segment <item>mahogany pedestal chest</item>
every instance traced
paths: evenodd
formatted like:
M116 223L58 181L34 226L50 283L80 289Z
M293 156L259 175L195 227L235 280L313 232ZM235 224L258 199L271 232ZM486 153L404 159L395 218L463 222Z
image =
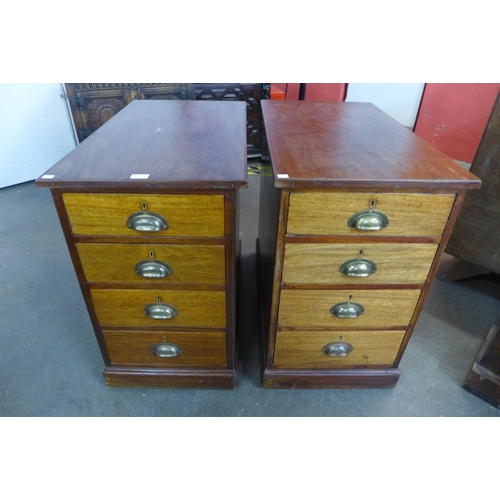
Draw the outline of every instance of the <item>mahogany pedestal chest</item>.
M394 387L400 375L398 367L425 300L466 191L481 186L478 179L370 103L271 101L262 101L264 123L272 163L262 167L259 230L257 246L264 344L263 386L270 388L325 388Z
M104 375L107 384L117 386L151 386L217 388L234 388L236 383L235 328L235 291L237 248L237 189L247 186L246 140L246 108L243 102L149 101L133 101L36 181L38 186L50 188L105 364Z

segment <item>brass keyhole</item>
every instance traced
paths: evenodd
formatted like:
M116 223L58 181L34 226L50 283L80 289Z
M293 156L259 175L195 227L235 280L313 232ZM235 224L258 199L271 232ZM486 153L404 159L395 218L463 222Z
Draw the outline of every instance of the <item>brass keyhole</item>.
M156 296L156 301L161 302L162 301L161 296L157 295L159 296Z
M149 254L150 258L153 258L151 259L155 258L155 254L154 251L150 251Z
M165 342L167 340L166 336L163 336L163 341Z
M359 256L362 257L364 253L364 251L362 250L359 251Z
M376 200L371 200L370 204L370 208L374 208L376 203Z
M145 210L143 211L147 210L147 206L146 202L142 201L144 202L141 202L141 206L142 210Z

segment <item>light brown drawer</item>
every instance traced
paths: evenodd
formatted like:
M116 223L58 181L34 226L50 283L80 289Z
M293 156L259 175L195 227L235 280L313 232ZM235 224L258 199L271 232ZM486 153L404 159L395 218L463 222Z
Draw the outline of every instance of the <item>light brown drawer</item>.
M284 267L282 279L284 283L299 284L424 284L438 246L433 244L399 244L387 243L365 244L347 244L287 243L285 247ZM364 273L372 266L372 262L375 266L376 272L367 276L356 276L356 273ZM351 260L349 275L339 271L340 267ZM360 258L370 262L359 262Z
M226 334L221 332L162 332L118 331L104 330L103 334L110 357L112 365L141 365L153 367L187 367L191 366L218 367L226 367ZM154 345L160 354L163 349L163 354L177 354L173 357L161 357L153 353ZM164 344L174 344L174 348Z
M330 368L359 365L393 365L406 331L350 331L348 332L279 332L277 335L274 358L274 365L278 368ZM347 352L346 356L329 356L322 349L331 344L335 344L332 348L333 353Z
M292 234L338 235L399 236L420 236L441 237L455 199L454 195L385 193L343 193L321 192L294 192L290 195L287 233ZM380 230L362 231L348 226L349 218L360 211L370 209L372 200L376 201L374 208L382 212L388 217L389 225Z
M385 328L408 325L410 321L422 290L357 290L353 291L337 290L282 290L279 309L278 326L283 327L291 326L299 328L303 327L374 328ZM329 312L334 305L351 301L364 307L364 313L355 318L340 318Z
M224 328L226 324L226 305L225 292L221 291L149 290L107 289L92 289L91 293L92 299L99 322L105 326L139 327L144 326L169 327L201 327ZM173 306L178 314L168 319L153 319L144 313L145 307L151 304L158 306L158 303Z
M139 283L152 282L166 284L225 284L225 247L218 245L142 245L90 244L76 244L83 267L88 282L122 282ZM158 267L159 263L172 274L160 278L144 276L158 275L158 271L143 271L136 272L136 267L139 263L152 260L157 261L153 264Z
M224 222L224 197L220 195L182 195L96 194L64 193L63 198L70 221L73 234L82 235L103 235L137 237L158 236L173 237L180 236L221 237L225 235ZM132 214L146 211L152 212L161 216L166 220L168 227L166 230L141 232L132 229L127 226L127 221Z

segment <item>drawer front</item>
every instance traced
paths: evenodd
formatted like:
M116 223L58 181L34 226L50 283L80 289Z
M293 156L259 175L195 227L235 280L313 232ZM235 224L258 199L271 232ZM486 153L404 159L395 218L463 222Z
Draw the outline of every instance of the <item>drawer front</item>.
M139 245L89 244L76 244L87 281L92 282L118 282L139 283L152 282L166 284L225 284L225 247L218 245Z
M93 303L99 322L105 326L139 327L144 326L169 327L191 327L226 328L226 304L225 291L215 291L155 290L157 291L117 289L92 289L91 294ZM149 315L158 316L156 320L146 314L145 309L150 306Z
M279 332L277 335L274 358L274 366L280 368L331 368L358 365L393 365L406 331L350 331L348 332Z
M299 284L421 284L425 282L435 255L438 245L428 244L396 244L388 243L366 244L342 244L290 243L285 245L285 252L283 274L283 283Z
M155 236L175 237L180 236L205 237L223 237L225 233L224 222L224 197L220 195L180 195L96 194L64 193L63 198L70 221L73 234L80 235L102 235L136 237ZM159 215L167 224L168 228L155 231L137 231L127 226L129 219L133 214L141 214L145 212L155 214L155 222ZM141 228L153 226L150 224L141 224Z
M287 234L344 235L348 236L359 235L378 236L418 236L441 237L455 199L455 195L372 193L295 192L294 192L290 196ZM372 201L376 201L373 209L383 212L388 217L388 225L379 230L360 230L349 226L348 222L353 215L371 208Z
M226 367L226 334L219 332L164 332L118 331L104 330L103 334L112 364L160 367L187 367L191 366L218 367Z
M410 321L422 290L357 290L353 291L335 290L282 290L279 309L278 326L283 327L294 327L367 328L385 328L408 325ZM334 306L348 302L358 304L364 308L364 312L357 317L338 317L330 312Z

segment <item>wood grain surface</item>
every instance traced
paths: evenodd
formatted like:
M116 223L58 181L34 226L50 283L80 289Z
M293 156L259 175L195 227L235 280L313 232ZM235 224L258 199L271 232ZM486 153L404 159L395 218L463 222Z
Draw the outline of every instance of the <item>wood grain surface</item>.
M276 347L273 365L277 368L315 368L320 369L341 367L357 365L391 365L394 361L404 335L405 331L360 331L338 332L309 332L299 331L295 332L277 332ZM346 356L339 356L333 357L329 356L322 351L323 346L333 342L343 342L351 344L354 349Z
M102 289L91 289L91 294L96 313L101 325L106 326L133 327L149 326L170 328L171 327L191 327L226 328L226 303L225 292L221 291L154 290ZM152 319L143 313L145 305L156 302L162 302L175 306L179 315L171 319L161 320Z
M85 243L76 245L87 281L92 282L154 283L171 284L225 284L225 247L218 245L138 245ZM138 262L153 259L164 262L172 268L172 275L159 279L145 278L135 272L135 267ZM155 257L150 257L152 252Z
M112 365L121 364L119 365L142 366L174 367L181 366L226 366L226 334L221 332L152 332L104 330L103 334L109 353ZM161 358L152 353L151 347L157 343L173 343L180 347L182 352L179 356L171 358Z
M362 187L388 190L409 188L426 189L473 187L478 188L480 184L478 179L426 141L420 138L372 104L368 103L340 102L286 101L269 100L261 102L270 152L276 176L276 186L293 188L328 187Z
M374 243L365 244L339 243L335 244L317 243L287 243L285 247L284 267L282 281L289 284L299 283L308 284L354 284L358 285L371 284L424 284L438 246L439 245L421 244ZM359 258L367 259L375 263L377 270L373 275L362 277L351 277L339 272L340 265L349 260Z
M290 196L290 203L287 230L288 234L344 235L383 236L441 236L452 208L455 199L455 195L414 194L392 193L354 193L318 192L292 192ZM357 212L369 209L372 201L375 201L374 209L381 211L386 214L389 220L388 226L378 231L361 231L347 225L349 218Z
M325 290L282 290L281 295L278 320L278 327L293 327L297 329L305 327L352 328L350 329L367 328L379 329L408 325L421 292L420 290L375 290ZM363 305L365 313L356 318L339 318L329 312L333 305L350 301Z
M130 103L49 170L46 174L54 177L37 179L38 187L60 187L73 188L88 187L103 188L118 187L126 189L153 186L157 188L197 188L245 187L247 183L246 102L214 102L163 100L143 100ZM145 179L130 179L135 174L147 175Z
M133 237L182 236L224 236L224 195L151 195L98 193L94 194L64 193L63 198L70 221L73 234L78 235L109 235ZM144 201L147 211L156 213L164 217L169 225L167 230L156 232L138 232L126 226L129 216L135 213L145 211L141 206Z

